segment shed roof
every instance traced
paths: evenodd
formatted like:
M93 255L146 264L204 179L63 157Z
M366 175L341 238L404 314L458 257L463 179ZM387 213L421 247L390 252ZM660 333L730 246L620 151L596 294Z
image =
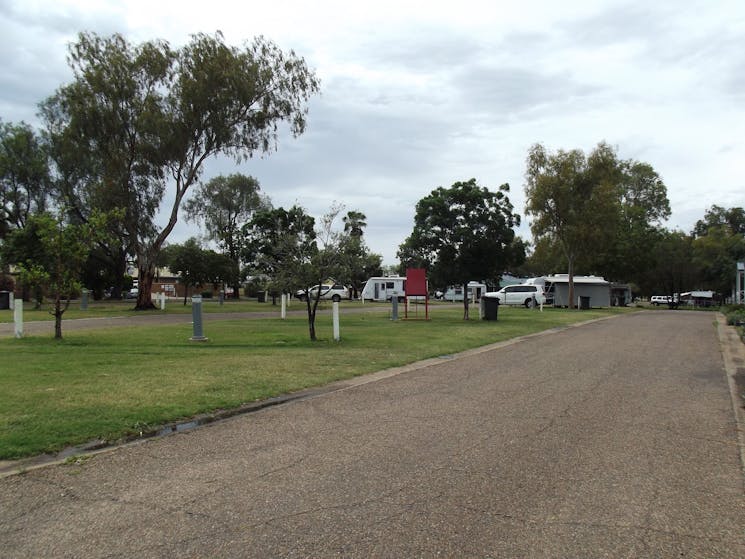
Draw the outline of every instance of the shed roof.
M574 276L573 280L575 284L610 285L610 282L606 281L603 277L595 276ZM556 274L554 275L545 276L546 281L549 281L553 283L569 283L569 278L568 274Z

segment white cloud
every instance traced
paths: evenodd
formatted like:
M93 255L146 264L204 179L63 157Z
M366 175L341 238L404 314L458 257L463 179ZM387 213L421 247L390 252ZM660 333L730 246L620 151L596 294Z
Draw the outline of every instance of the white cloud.
M209 163L204 178L237 171L256 176L276 205L299 203L318 216L337 201L368 214L368 244L392 264L398 244L411 232L415 203L434 188L474 177L487 187L511 183L510 198L518 211L522 210L524 161L529 145L539 141L554 149L590 149L602 139L618 147L621 156L650 162L664 178L674 213L669 224L689 230L709 205L745 206L742 170L745 75L745 6L737 0L650 3L642 0L499 2L365 2L277 0L262 4L225 1L111 1L5 1L0 9L0 119L35 121L36 105L72 75L65 64L66 46L83 29L105 34L120 32L135 42L160 37L180 46L193 33L222 31L229 42L239 45L260 33L305 57L322 79L322 95L311 101L308 131L299 138L281 137L278 153L236 165L226 160ZM179 224L174 240L197 233L191 224ZM529 234L526 219L520 233Z

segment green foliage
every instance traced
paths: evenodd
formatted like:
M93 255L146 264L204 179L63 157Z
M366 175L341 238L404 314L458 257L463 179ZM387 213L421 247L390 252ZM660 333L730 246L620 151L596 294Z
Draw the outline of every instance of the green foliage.
M244 259L252 264L254 269L270 279L270 289L280 293L293 293L303 289L305 296L310 340L316 340L315 319L320 297L320 289L310 296L312 286L322 284L330 277L348 279L351 250L347 244L348 236L338 234L333 229L333 224L340 211L338 207L332 208L329 213L322 217L317 231L315 219L298 206L294 206L289 210L278 208L257 213L253 220L243 228L248 241ZM359 242L354 250L361 249Z
M725 209L715 205L707 211L703 220L698 221L694 229L692 245L693 255L693 262L701 271L703 285L719 293L728 294L732 288L737 262L745 261L745 211L741 208L735 208Z
M602 141L587 156L580 150L550 152L540 144L533 145L528 153L525 190L527 198L526 211L533 219L531 226L536 245L533 267L540 274L563 272L565 265L572 277L576 272L602 275L613 280L648 285L655 282L649 273L656 263L652 257L663 234L661 223L671 214L665 183L649 164L633 160L619 160L615 149ZM558 258L557 249L563 253L563 258Z
M164 248L161 261L179 276L179 282L186 287L183 304L186 305L190 287L191 288L210 283L217 287L223 283L233 279L233 265L229 258L212 250L204 249L193 236L182 244L169 245Z
M745 326L745 305L730 305L721 309L721 310L725 315L728 325Z
M48 164L47 146L27 123L13 124L0 122L0 239L4 238L13 229L22 229L31 215L46 211L51 193Z
M231 283L237 298L240 288L240 262L245 243L241 228L259 211L272 208L268 197L261 195L258 181L254 177L238 174L219 176L199 185L193 196L185 205L187 218L204 224L208 238L218 243L219 247L231 260L233 267Z
M509 185L504 184L495 192L478 185L474 179L464 182L456 182L449 189L439 187L417 203L414 228L411 234L399 248L398 255L404 267L424 267L428 269L431 284L446 286L452 284L466 285L470 280L494 279L511 265L520 263L524 257L524 245L515 239L514 229L520 222L519 215L513 213L513 207L507 196ZM464 303L464 318L468 319L468 305Z
M308 98L319 90L318 78L294 52L285 53L263 37L240 49L225 44L222 35L195 34L187 45L175 51L164 41L150 41L134 46L119 34L104 38L85 32L71 45L69 59L75 78L44 103L42 109L52 139L65 160L80 164L90 180L78 182L85 191L83 198L106 207L111 204L125 209L123 233L127 248L136 255L139 271L138 309L154 308L150 293L158 253L175 226L179 208L189 188L199 179L205 160L220 153L240 159L276 149L279 123L287 121L294 136L305 130ZM168 188L172 188L168 223L162 228L155 221Z
M69 224L47 213L29 217L24 228L12 232L3 248L5 260L17 265L21 282L30 288L44 289L52 298L54 302L53 312L56 324L55 338L62 338L61 322L62 316L70 304L70 299L79 292L82 287L79 280L82 268L94 243L105 234L107 216L94 216L89 224Z

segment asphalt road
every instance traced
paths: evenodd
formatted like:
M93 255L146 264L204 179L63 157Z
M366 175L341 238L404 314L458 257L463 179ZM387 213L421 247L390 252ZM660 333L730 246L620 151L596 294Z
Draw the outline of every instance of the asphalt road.
M417 366L363 378L353 385L188 432L103 453L80 463L47 467L0 480L0 554L4 557L159 557L692 557L745 558L745 498L739 439L724 360L712 314L681 311L654 311L616 317L452 358L448 356Z

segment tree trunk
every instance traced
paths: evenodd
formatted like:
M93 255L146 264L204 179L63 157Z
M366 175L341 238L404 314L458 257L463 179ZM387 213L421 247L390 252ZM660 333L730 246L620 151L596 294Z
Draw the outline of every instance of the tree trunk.
M463 284L463 297L464 313L463 320L470 320L470 301L468 295L468 282Z
M62 311L61 313L59 302L55 303L55 311L54 315L55 319L55 339L62 339Z
M152 300L151 292L155 274L154 266L148 261L138 263L139 268L138 275L138 279L139 283L138 288L138 295L135 310L155 310L156 307Z
M55 339L62 339L62 316L69 306L70 302L69 297L63 309L62 302L60 295L56 294L55 298L54 307L55 329Z
M306 305L308 314L309 334L311 341L316 341L315 319L318 300L311 301L311 297L309 295L306 299ZM320 289L319 292L320 295Z

